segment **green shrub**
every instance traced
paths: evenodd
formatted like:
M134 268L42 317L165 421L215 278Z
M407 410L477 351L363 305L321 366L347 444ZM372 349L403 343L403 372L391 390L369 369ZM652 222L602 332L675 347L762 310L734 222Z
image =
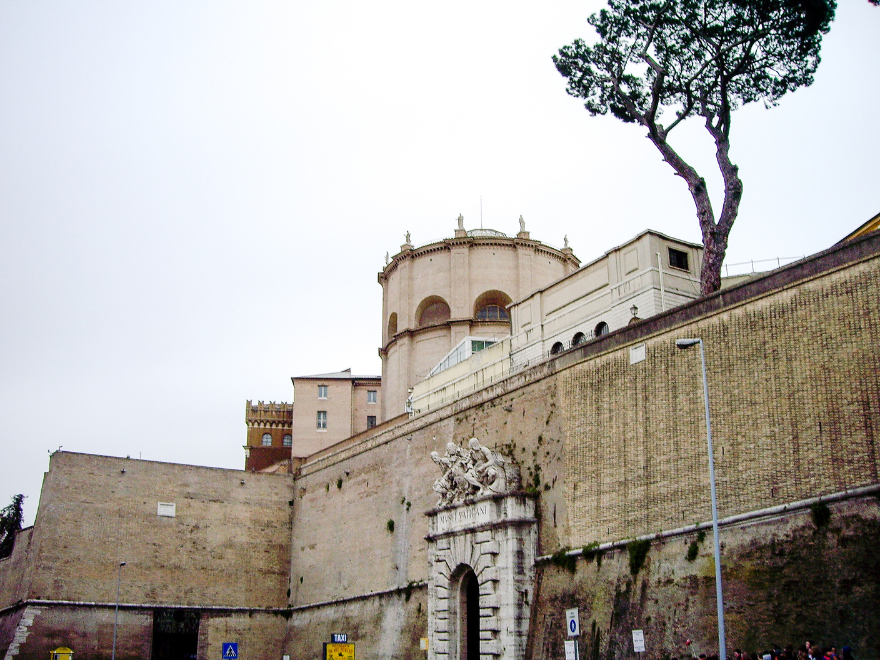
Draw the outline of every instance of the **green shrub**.
M831 516L831 512L827 504L823 502L816 502L810 506L812 519L815 526L818 529L824 528L829 524Z
M563 547L551 556L550 561L555 565L566 570L571 573L576 573L576 556L568 555L569 548Z
M636 576L643 566L651 544L650 540L640 540L642 541L634 540L626 545L629 555L629 567L632 575Z

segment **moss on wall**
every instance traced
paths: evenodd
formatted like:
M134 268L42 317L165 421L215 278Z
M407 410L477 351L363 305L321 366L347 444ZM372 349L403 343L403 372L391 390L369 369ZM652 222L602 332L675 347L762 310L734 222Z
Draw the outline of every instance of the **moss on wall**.
M723 578L728 651L738 648L752 652L790 644L801 645L808 639L821 645L851 646L857 658L877 657L880 646L880 554L876 550L880 537L880 506L875 498L831 504L828 525L817 529L808 509L757 524L721 530ZM631 572L626 548L606 553L603 564L579 558L573 575L549 562L540 568L529 650L531 659L564 657L565 608L579 607L581 627L580 650L581 658L632 658L632 629L644 629L646 644L644 660L717 653L713 548L711 540L701 544L694 562L687 561L687 550L696 534L653 543L637 576Z

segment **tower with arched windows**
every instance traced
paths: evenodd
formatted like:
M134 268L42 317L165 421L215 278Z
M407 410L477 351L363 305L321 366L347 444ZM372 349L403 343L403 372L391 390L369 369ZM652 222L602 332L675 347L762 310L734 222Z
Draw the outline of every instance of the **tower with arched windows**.
M383 419L390 419L404 412L409 389L427 376L434 366L467 337L500 339L510 334L508 305L576 270L580 262L568 246L560 250L531 239L522 222L515 238L491 229L464 230L462 218L452 238L416 247L407 240L377 277L383 288L382 345L379 351L382 359Z

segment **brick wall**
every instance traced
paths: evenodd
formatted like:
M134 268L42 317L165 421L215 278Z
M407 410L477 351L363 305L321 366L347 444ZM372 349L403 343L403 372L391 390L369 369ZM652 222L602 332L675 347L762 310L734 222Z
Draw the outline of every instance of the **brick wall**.
M114 602L118 562L128 562L122 570L120 601L130 603L157 603L203 606L284 607L288 585L287 564L290 551L290 505L293 481L289 475L264 474L60 452L54 453L44 483L31 549L28 597L34 599ZM175 503L176 518L157 516L157 502Z
M8 557L0 559L0 608L6 607L13 604L23 598L26 588L25 576L27 568L27 562L33 531L33 526L20 530L17 534L12 554Z
M677 350L673 342L680 337L702 337L705 342L720 517L878 482L878 455L875 434L880 427L880 325L880 270L875 259L657 333L645 339L646 360L631 365L627 345L575 366L561 375L566 433L567 500L572 514L571 545L630 537L709 520L708 469L699 349Z

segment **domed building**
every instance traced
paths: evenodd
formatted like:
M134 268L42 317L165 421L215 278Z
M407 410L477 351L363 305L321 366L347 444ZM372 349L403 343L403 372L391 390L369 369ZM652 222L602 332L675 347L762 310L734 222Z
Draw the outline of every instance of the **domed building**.
M520 230L514 238L493 229L465 229L461 215L453 237L414 248L407 232L406 241L377 277L383 288L382 335L382 419L387 420L405 412L408 392L415 384L427 377L434 367L467 338L482 338L492 342L511 334L508 305L576 270L580 263L568 246L560 250L531 239L520 216Z

